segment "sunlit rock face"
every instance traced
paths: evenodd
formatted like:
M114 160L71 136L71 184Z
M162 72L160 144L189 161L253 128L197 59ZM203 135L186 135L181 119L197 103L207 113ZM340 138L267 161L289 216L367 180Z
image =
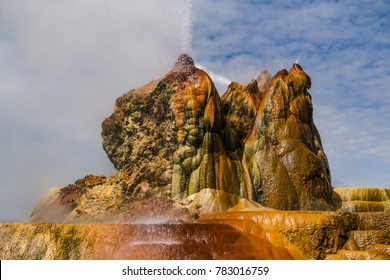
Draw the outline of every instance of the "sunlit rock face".
M306 90L311 86L311 79L298 64L294 64L290 70L282 70L275 75L270 82L257 112L256 118L246 140L242 160L247 180L251 193L250 197L265 206L277 209L290 210L329 210L333 209L331 180L328 162L322 147L320 136L313 120L313 110L310 93Z
M175 121L172 104L173 97L176 91L176 84L170 79L164 78L160 80L152 82L138 89L132 90L116 100L114 112L110 117L106 118L102 124L103 147L112 163L121 173L123 178L122 183L123 189L130 193L138 192L141 188L163 187L170 186L171 182L172 168L172 155L177 150L179 145L178 138L178 130Z
M170 73L168 73L168 77L173 76L177 85L177 90L173 98L173 109L176 125L178 129L178 138L179 146L173 155L172 196L183 198L196 193L206 188L223 191L230 194L240 194L242 187L242 181L241 164L239 158L234 158L230 157L226 150L223 142L222 131L224 124L221 101L213 82L207 74L202 70L196 68L191 64L180 65L181 57L178 62ZM192 71L185 70L192 67ZM184 61L188 62L189 58Z

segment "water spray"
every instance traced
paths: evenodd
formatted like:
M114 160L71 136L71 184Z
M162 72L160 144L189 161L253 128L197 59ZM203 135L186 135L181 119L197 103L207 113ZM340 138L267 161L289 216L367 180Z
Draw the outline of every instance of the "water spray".
M305 56L301 53L300 53L295 61L295 64L299 64L299 61Z
M212 80L220 83L226 85L228 85L233 81L222 75L214 73L214 72L207 70L207 68L200 64L198 64L194 65L198 68L202 69L208 73Z
M183 14L181 36L182 34L181 51L182 53L191 54L192 48L193 31L192 24L192 4L191 0L186 0L183 5L184 5L183 10Z

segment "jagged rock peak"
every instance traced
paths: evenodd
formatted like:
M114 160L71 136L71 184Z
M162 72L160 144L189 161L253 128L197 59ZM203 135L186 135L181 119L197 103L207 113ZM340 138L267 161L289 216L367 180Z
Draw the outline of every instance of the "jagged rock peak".
M196 69L195 64L194 66L194 61L189 55L185 54L181 54L177 60L173 68L168 74L168 76L172 76L173 78L179 82L184 80L189 76L195 73Z
M271 79L270 73L266 69L261 72L260 73L256 78L257 86L260 93L264 94L265 91Z
M311 79L309 75L305 72L304 72L302 68L299 64L295 63L294 63L290 70L289 74L295 76L299 75L303 76L303 86L304 86L308 89L312 88L311 87Z
M259 93L259 91L258 84L256 79L253 79L252 81L247 84L247 87L249 92L254 94Z
M192 58L187 54L184 54L184 53L180 55L175 64L175 67L186 66L190 65L194 66L194 62Z

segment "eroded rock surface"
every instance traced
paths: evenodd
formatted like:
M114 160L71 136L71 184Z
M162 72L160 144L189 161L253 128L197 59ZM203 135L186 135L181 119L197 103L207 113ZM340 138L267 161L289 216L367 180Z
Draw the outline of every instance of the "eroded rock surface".
M257 78L246 85L232 82L221 99L208 73L195 67L192 58L186 55L181 55L172 69L161 78L136 89L131 90L116 100L113 114L102 122L103 148L119 173L108 177L90 175L58 191L53 190L34 211L31 221L76 222L135 221L137 216L141 219L163 218L171 215L185 221L191 221L202 212L225 211L233 207L239 208L243 205L265 209L332 210L341 205L332 200L332 194L337 201L338 193L332 193L329 168L318 132L313 122L311 97L307 90L311 83L310 77L295 63L290 71L282 70L271 80L268 71L262 71ZM153 211L148 205L157 205Z

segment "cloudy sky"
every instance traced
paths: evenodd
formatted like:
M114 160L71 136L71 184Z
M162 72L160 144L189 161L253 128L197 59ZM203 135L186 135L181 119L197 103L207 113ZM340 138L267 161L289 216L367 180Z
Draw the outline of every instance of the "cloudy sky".
M0 0L0 221L25 221L33 207L46 190L52 187L62 187L87 174L110 175L115 172L101 147L100 126L103 119L111 114L115 99L127 91L159 77L169 70L181 52L189 52L198 64L214 75L221 95L230 80L246 83L266 67L273 74L284 67L288 69L297 60L311 77L315 122L319 129L330 164L334 187L372 186L389 187L390 177L390 16L390 1L277 1L187 0L142 1L120 0Z

